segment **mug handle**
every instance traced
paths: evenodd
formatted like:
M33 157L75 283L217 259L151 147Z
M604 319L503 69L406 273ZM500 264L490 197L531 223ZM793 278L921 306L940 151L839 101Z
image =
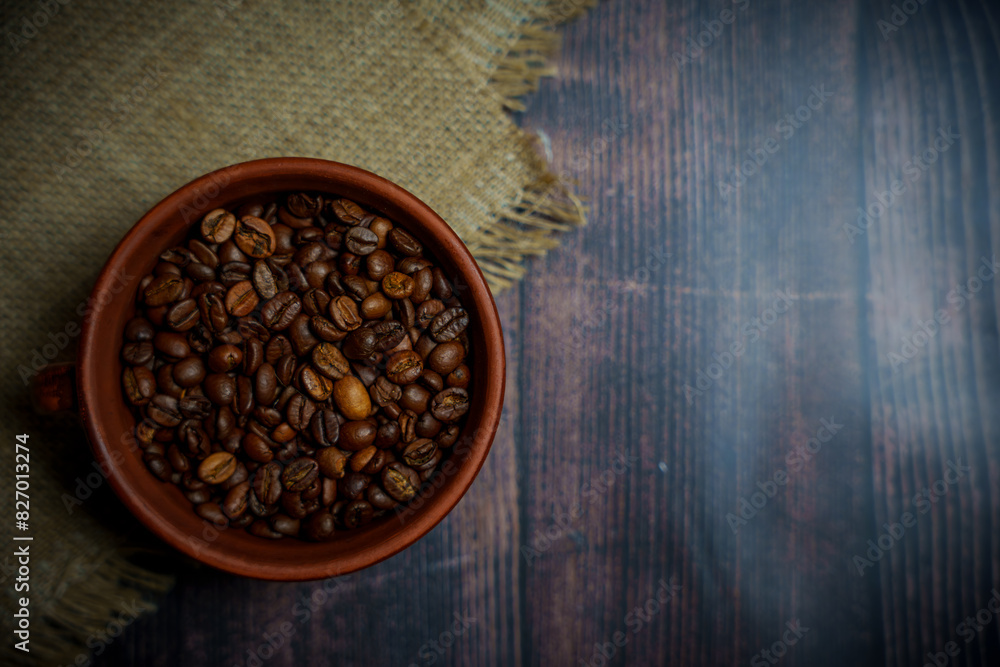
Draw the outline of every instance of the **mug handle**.
M55 415L75 413L78 407L76 381L76 364L72 362L45 365L32 380L30 392L32 405L38 415Z

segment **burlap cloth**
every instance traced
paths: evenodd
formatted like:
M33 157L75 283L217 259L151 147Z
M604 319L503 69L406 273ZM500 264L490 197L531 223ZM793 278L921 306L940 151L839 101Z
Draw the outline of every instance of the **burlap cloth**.
M170 587L171 572L135 558L150 540L101 479L75 419L41 419L32 415L26 390L33 362L71 359L89 289L112 247L147 208L185 182L227 164L269 156L313 156L350 163L375 171L414 192L445 218L468 244L496 289L520 277L523 257L554 246L553 234L584 221L578 202L538 158L532 144L506 113L547 73L543 60L555 44L552 26L577 14L588 0L426 0L379 3L356 0L280 4L256 0L132 3L115 0L35 0L3 4L0 180L3 406L2 518L6 543L0 555L0 588L4 597L2 663L66 664L102 641L112 619L128 620L154 606L156 593ZM15 433L30 435L30 523L26 532L15 526ZM16 600L30 595L30 657L13 649ZM19 573L14 548L30 543L29 592L15 590ZM13 542L14 535L33 536L33 542Z

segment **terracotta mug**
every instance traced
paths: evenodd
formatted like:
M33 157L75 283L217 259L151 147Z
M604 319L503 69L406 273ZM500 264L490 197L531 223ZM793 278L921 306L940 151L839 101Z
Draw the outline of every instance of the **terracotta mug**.
M505 387L505 356L501 324L490 290L471 254L452 229L424 203L400 187L368 171L340 163L308 158L271 158L234 165L200 177L163 199L141 218L116 247L101 272L91 293L91 310L84 318L76 363L51 366L37 376L32 396L40 411L78 410L95 457L121 500L144 525L169 544L200 562L235 574L273 580L309 580L345 574L376 563L410 546L443 519L466 492L486 459L500 420ZM472 384L469 388L471 404L460 439L447 458L452 462L408 507L384 516L359 529L339 531L330 542L314 543L289 538L273 541L255 537L243 530L220 528L200 518L176 486L159 481L147 470L134 437L135 419L122 394L120 352L125 323L135 314L136 294L141 278L151 271L163 251L180 243L209 209L233 208L246 200L291 191L314 191L348 198L400 225L417 238L461 291L460 297L470 316Z

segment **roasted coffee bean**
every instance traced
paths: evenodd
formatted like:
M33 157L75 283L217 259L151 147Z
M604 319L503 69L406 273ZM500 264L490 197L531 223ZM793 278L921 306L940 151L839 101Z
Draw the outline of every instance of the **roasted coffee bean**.
M231 238L221 244L218 250L218 254L220 262L220 266L232 262L247 262L251 259L240 250Z
M352 201L345 199L335 199L327 203L327 211L343 223L351 226L355 226L360 224L370 216L361 207Z
M230 262L220 266L219 273L219 281L224 287L229 288L238 283L245 281L249 281L252 275L252 268L250 264L246 262Z
M254 409L253 416L256 421L266 428L274 428L283 422L283 413L272 407L258 404L258 406Z
M359 309L361 315L364 319L371 320L375 320L380 319L387 315L392 309L392 302L388 299L381 292L377 292L363 299Z
M377 289L377 284L371 285L368 280L359 275L350 275L342 277L341 282L345 292L345 295L351 297L354 301L359 303L372 294L375 289Z
M327 409L323 409L315 412L310 422L310 433L317 446L322 447L330 447L338 443L340 428L339 419L334 411Z
M262 364L258 369L255 376L254 393L257 403L263 405L271 405L277 397L278 389L278 383L274 368L271 364Z
M360 272L361 264L361 257L349 252L343 252L338 259L338 269L342 277L356 275Z
M378 337L376 333L370 327L363 327L350 332L345 338L342 345L342 351L345 357L349 359L358 360L366 359L377 351Z
M233 454L226 452L217 452L205 458L200 464L197 472L199 479L208 484L219 484L225 481L236 471L236 460Z
M214 280L216 276L216 270L201 262L192 262L185 267L184 271L187 276L195 281L202 282Z
M249 416L254 407L254 385L253 380L249 377L241 375L236 378L235 391L231 407L236 414L240 416Z
M397 261L397 270L408 275L412 275L424 268L431 267L433 266L431 262L425 258L415 257L405 257Z
M240 250L251 257L258 258L268 257L273 254L276 241L274 233L267 222L259 218L251 216L244 216L237 222L233 237Z
M395 271L388 273L382 280L381 283L382 292L390 299L401 299L409 297L413 291L414 287L414 283L413 278L405 274Z
M403 410L411 410L418 415L424 412L427 408L432 396L431 392L421 385L414 383L406 385L402 388L401 397L397 402Z
M406 333L401 323L393 320L379 322L370 327L376 336L375 350L381 352L391 350L401 344L406 337Z
M331 342L337 342L343 340L346 336L346 332L340 329L329 320L321 316L313 316L310 320L310 326L317 337L324 341Z
M198 516L214 524L216 527L221 528L228 526L229 522L218 503L210 502L206 502L194 507Z
M253 264L252 275L252 282L260 298L267 300L272 298L278 294L278 289L274 274L271 268L265 260L258 260Z
M203 386L205 393L216 405L223 406L227 406L232 403L236 390L236 383L233 377L220 373L216 373L207 375Z
M286 291L278 294L263 304L261 308L261 317L263 325L273 331L280 331L289 327L302 308L301 300L294 292Z
M358 312L357 305L353 299L345 295L336 297L331 300L329 307L330 318L337 327L343 331L351 331L357 329L362 324L362 320Z
M224 209L220 208L209 212L203 218L200 225L200 231L203 237L207 242L219 244L223 243L231 237L236 227L236 220L234 215Z
M336 447L331 446L323 448L316 453L315 458L322 474L329 478L336 479L343 477L345 473L348 459L348 455Z
M235 369L243 362L244 355L242 350L235 345L227 344L223 344L212 349L208 356L208 362L210 369L216 373L226 373Z
M297 433L288 423L282 423L273 429L270 435L271 439L280 444L284 444L289 442L293 439L297 437Z
M416 325L416 310L410 298L393 301L393 310L396 315L396 319L401 323L404 328L408 330Z
M441 430L443 425L428 411L424 411L419 415L417 423L415 427L415 432L418 438L435 438Z
M444 389L444 381L440 374L429 368L425 368L421 374L418 382L429 389L435 394Z
M445 375L449 373L459 366L465 357L465 350L461 343L453 340L438 345L432 350L427 359L427 364L430 368L439 373Z
M319 344L320 340L312 333L309 316L303 313L297 316L293 321L291 325L286 331L287 335L291 342L295 354L300 357L308 356L311 351Z
M279 513L270 518L270 524L271 528L278 533L287 536L296 536L300 530L300 520L292 518L284 514Z
M229 314L226 308L222 295L215 293L206 293L197 297L196 301L201 315L200 319L208 329L215 333L219 333L227 328L229 320Z
M313 541L326 541L332 538L335 532L335 520L329 511L318 511L313 514L305 521L303 529L306 537Z
M413 274L414 285L414 289L410 296L411 301L415 304L419 304L428 299L433 286L433 276L432 271L428 266Z
M155 329L151 323L146 319L141 317L134 317L126 325L124 336L126 340L136 342L151 341L155 334Z
M408 384L416 381L420 376L423 370L423 361L418 353L411 350L400 352L391 356L386 364L386 375L389 380L395 384L400 385Z
M413 257L420 255L423 251L421 244L412 236L401 228L395 227L387 233L387 240L390 247L402 255Z
M286 465L282 473L282 482L284 486L288 491L297 492L301 492L316 480L319 474L319 468L317 463L314 459L307 457L302 457L294 460Z
M144 297L144 301L147 306L161 306L169 304L179 299L184 290L184 284L182 279L178 275L165 274L156 278L146 286L143 292Z
M252 460L261 463L265 463L270 462L273 458L273 453L265 440L260 436L254 433L247 433L243 436L241 444L242 449L246 456Z
M268 342L265 348L265 362L274 364L277 360L286 355L293 353L293 348L288 338L283 335L276 335Z
M392 255L384 250L375 250L366 257L365 264L368 275L372 280L380 281L396 267Z
M312 350L311 358L313 367L320 373L329 378L334 380L338 380L344 377L348 374L350 370L348 361L344 356L340 349L331 343L323 342L315 346Z
M441 343L452 340L466 329L469 321L468 315L464 308L458 307L446 309L437 315L430 323L428 330L436 342Z
M399 442L401 433L398 422L393 420L387 420L379 425L377 432L376 439L374 444L381 449L387 449L393 447Z
M416 317L415 322L417 326L424 328L428 327L435 318L445 310L444 302L436 299L430 299L420 304L416 311Z
M189 356L176 363L173 368L173 378L176 383L182 387L187 388L195 387L203 381L206 375L206 371L202 359L197 356Z
M249 481L244 481L231 488L227 493L224 500L221 505L222 510L229 519L235 519L243 515L247 511L248 497L250 490L250 485Z
M178 400L178 407L183 417L190 419L203 419L207 418L212 408L212 402L207 396L192 396L188 395L183 397Z
M282 491L282 465L276 461L272 461L259 468L254 474L252 482L253 491L257 499L264 505L273 505L279 501Z
M167 323L170 328L176 331L187 331L197 324L200 320L200 313L197 304L194 299L189 298L175 304L168 310L166 318Z
M146 404L156 394L156 381L154 375L149 369L142 366L136 367L126 367L123 373L123 385L127 397L130 403L137 406Z
M447 376L445 380L448 386L465 389L469 384L471 380L471 373L469 367L463 363L458 366Z
M366 418L371 410L371 401L366 389L362 382L353 376L346 376L335 383L333 391L333 397L341 413L350 420L358 420Z
M297 357L293 354L288 354L281 358L274 366L277 381L283 386L288 386L292 384L297 366Z
M418 418L417 414L413 410L406 409L401 412L397 419L400 430L400 440L407 444L416 439L416 433L415 429Z
M338 490L341 496L349 500L354 500L360 498L364 493L371 480L370 477L361 473L351 472L347 472L344 476L338 483Z
M319 214L323 207L323 201L322 197L304 193L296 193L289 196L287 200L287 206L292 215L302 218L310 218Z
M399 462L389 463L383 470L381 477L383 487L388 495L398 502L407 502L413 498L419 490L420 482L417 474L411 467Z
M331 298L322 288L313 288L306 292L302 298L302 311L307 315L311 317L327 314Z
M344 511L342 520L346 528L356 528L364 525L370 522L374 515L373 507L366 500L355 500L348 504Z
M378 236L369 229L359 226L351 228L347 233L344 239L344 244L350 252L360 256L368 255L377 250L378 242Z
M257 306L259 298L250 281L243 280L231 286L226 295L225 300L225 305L227 312L231 315L238 317L247 315L253 311Z
M346 421L340 428L340 434L338 444L339 448L349 451L357 451L366 448L374 443L377 431L376 425L370 421L364 420Z
M316 410L316 405L304 395L296 392L289 401L286 408L286 421L297 431L303 431L308 429L312 418Z
M398 401L402 393L401 387L393 383L384 376L379 375L369 389L369 394L373 402L381 407L383 407L392 402Z
M449 299L453 294L452 286L441 269L437 267L432 268L433 282L432 294L438 299L445 301Z
M243 342L252 339L264 341L269 341L272 332L263 325L254 315L237 318L236 330Z
M419 438L411 443L403 450L402 457L404 463L413 468L418 469L426 464L433 459L438 450L438 446L436 442L428 438Z
M154 421L161 426L169 428L176 426L181 422L182 416L179 410L177 399L171 396L163 394L157 394L151 398L146 407L146 414Z
M173 380L173 364L164 364L157 369L156 376L157 387L160 393L168 395L178 399L184 395L185 390Z
M178 360L189 356L191 351L186 337L182 334L170 332L158 332L153 339L153 347L165 356L168 360Z
M328 378L318 372L311 366L304 366L301 371L299 377L302 390L312 398L317 401L324 401L329 398L333 390L333 382Z
M210 453L211 445L208 436L203 429L195 422L185 422L178 430L185 448L192 457L199 458L206 456Z
M443 422L454 422L463 416L469 410L469 400L468 393L463 389L452 387L441 392L434 397L431 406L431 411L434 417Z
M268 522L262 518L253 522L247 529L249 533L257 537L268 539L281 539L283 534L274 530Z

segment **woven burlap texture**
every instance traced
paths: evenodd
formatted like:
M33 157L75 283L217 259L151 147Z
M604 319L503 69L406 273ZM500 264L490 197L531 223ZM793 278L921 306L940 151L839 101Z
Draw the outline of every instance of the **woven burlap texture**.
M331 159L364 167L403 185L442 215L468 244L496 289L521 277L524 255L542 253L557 242L552 234L584 222L580 202L542 165L530 140L507 114L547 71L543 61L555 45L552 27L591 4L586 0L535 1L503 0L272 3L261 0L137 3L110 0L4 3L0 162L2 300L3 440L7 452L2 507L8 544L12 533L32 536L30 569L31 657L46 664L70 662L101 641L111 619L126 623L170 585L170 577L145 570L130 557L143 530L126 514L95 468L81 430L73 419L43 419L31 415L26 385L39 362L71 359L90 286L115 243L151 205L192 178L225 165L256 158L293 155ZM14 526L14 434L30 435L30 523L26 532ZM15 609L16 558L0 555L0 582L7 610ZM4 663L28 658L11 648L13 614L4 613Z

